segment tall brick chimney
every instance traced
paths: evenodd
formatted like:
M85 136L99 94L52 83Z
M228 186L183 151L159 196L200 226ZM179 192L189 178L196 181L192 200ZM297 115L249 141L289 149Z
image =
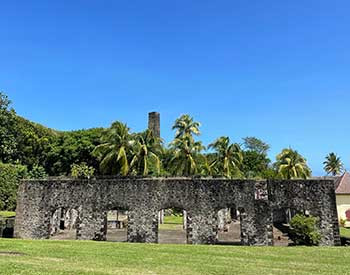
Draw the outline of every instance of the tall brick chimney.
M160 138L160 114L157 112L150 112L148 115L148 129L152 131L154 135L154 136Z

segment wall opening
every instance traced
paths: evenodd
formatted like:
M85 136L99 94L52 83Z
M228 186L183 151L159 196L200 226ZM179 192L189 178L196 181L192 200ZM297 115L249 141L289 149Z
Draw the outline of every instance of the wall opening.
M217 235L218 245L241 245L241 214L239 210L233 205L232 207L220 209L217 213L217 227L218 231Z
M80 219L81 207L77 208L65 208L61 207L52 212L50 223L50 238L58 240L73 240L77 239L77 235L79 230L80 223Z
M158 243L167 244L187 244L187 213L184 209L178 208L166 208L168 209L161 209L164 210L164 218L162 224L158 223Z
M128 225L129 219L128 210L119 208L116 208L111 210L107 211L106 220L106 228L107 232L106 235L106 239L107 241L118 242L127 242L127 235Z
M309 215L309 211L305 210L301 211L298 211L297 209L286 207L282 208L276 209L273 210L273 235L274 245L277 246L286 246L291 245L294 243L289 239L288 235L290 230L290 222L293 217L297 214Z

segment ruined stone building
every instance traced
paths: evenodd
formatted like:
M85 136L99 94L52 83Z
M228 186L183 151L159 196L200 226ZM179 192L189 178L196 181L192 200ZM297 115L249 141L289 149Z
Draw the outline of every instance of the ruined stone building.
M141 242L158 243L158 216L159 210L174 207L187 210L187 244L213 244L217 243L218 229L217 214L220 209L231 208L236 208L240 211L241 227L241 245L273 245L273 231L274 213L284 209L291 209L303 213L307 212L314 216L319 217L319 230L322 236L321 245L338 245L340 241L334 187L334 182L329 180L260 181L242 180L186 178L114 178L109 179L75 180L31 180L22 182L19 190L15 226L15 237L31 239L45 239L50 238L50 232L53 226L52 216L59 209L76 209L79 213L79 220L76 227L76 238L80 240L106 240L107 211L119 209L128 211L127 241L132 242Z

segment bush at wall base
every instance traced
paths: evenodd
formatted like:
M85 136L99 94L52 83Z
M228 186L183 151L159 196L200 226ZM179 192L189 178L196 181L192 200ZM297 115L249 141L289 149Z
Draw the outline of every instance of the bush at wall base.
M313 216L308 216L297 214L292 219L290 222L290 227L289 238L293 241L295 245L315 246L319 244L321 237L320 233L318 231L317 226L319 219Z

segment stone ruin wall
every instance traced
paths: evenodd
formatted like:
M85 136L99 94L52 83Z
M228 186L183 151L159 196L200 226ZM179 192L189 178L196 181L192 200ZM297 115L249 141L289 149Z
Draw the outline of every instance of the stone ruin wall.
M262 181L217 179L175 178L121 178L117 179L67 180L41 180L23 181L19 189L15 227L15 237L29 239L48 239L53 226L52 217L57 209L79 209L79 222L77 226L77 240L106 240L106 211L117 209L128 210L129 217L127 233L128 242L137 242L156 243L158 239L158 216L159 210L175 207L187 210L187 244L215 244L218 239L218 210L233 207L237 208L241 214L241 239L242 245L273 245L273 211L287 208L291 208L301 211L305 211L320 218L319 229L322 236L321 245L340 245L340 240L333 180Z

